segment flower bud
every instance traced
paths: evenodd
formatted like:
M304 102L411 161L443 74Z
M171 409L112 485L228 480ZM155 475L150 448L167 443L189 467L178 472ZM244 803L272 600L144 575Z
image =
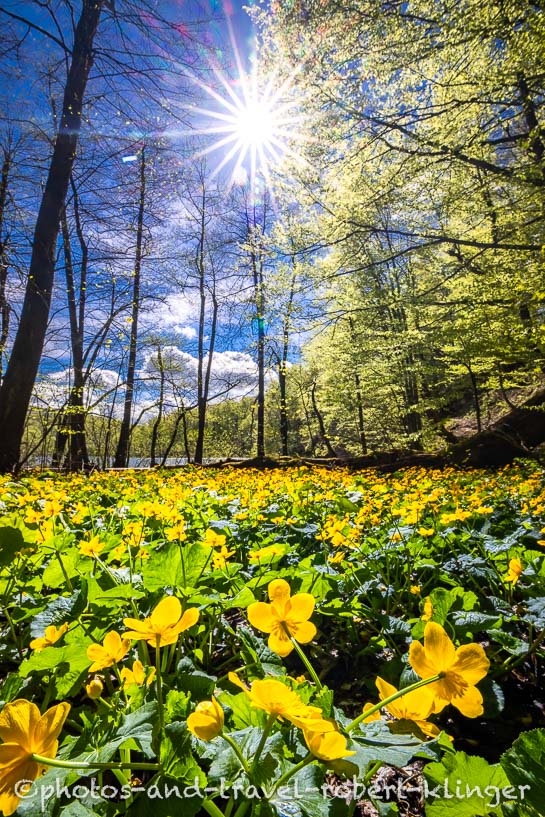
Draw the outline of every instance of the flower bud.
M104 687L102 681L98 678L92 678L85 688L88 697L94 700L100 698L103 692Z
M221 733L224 723L224 713L222 708L214 697L209 701L203 701L197 704L195 711L188 717L187 722L188 729L198 738L205 741L210 741Z

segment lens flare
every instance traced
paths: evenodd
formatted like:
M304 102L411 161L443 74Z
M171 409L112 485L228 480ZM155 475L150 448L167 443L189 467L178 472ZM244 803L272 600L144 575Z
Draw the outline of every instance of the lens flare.
M205 91L212 103L209 107L193 108L193 112L201 115L201 125L196 134L207 137L215 137L211 144L199 152L197 156L216 155L220 158L210 177L216 177L224 168L230 171L229 187L249 180L251 189L255 190L258 179L262 177L267 185L271 185L271 169L278 166L285 157L290 156L299 163L305 163L305 159L294 146L309 139L303 133L302 115L298 111L302 100L294 94L293 81L296 72L280 83L276 75L264 76L257 58L253 58L252 67L249 73L243 70L238 50L233 42L237 73L236 79L231 81L219 69L213 69L217 82L216 87L200 82L199 87Z

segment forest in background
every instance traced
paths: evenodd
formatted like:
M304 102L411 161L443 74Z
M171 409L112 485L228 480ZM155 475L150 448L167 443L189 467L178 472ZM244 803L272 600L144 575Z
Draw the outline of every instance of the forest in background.
M219 172L200 113L220 70L229 71L209 35L214 18L204 9L141 0L32 2L2 4L1 62L2 94L0 201L0 468L6 470L37 463L79 469L89 464L125 466L139 457L154 465L184 456L196 462L220 456L351 456L386 450L428 450L483 429L544 386L544 236L545 134L543 130L545 47L543 3L512 0L423 3L373 0L277 2L252 7L261 76L279 89L280 141L254 182ZM544 426L538 400L530 422Z

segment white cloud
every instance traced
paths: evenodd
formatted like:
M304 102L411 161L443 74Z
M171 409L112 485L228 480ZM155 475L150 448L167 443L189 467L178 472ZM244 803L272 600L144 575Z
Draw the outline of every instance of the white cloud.
M182 336L189 340L195 339L197 336L197 331L193 327L189 326L182 326L178 331Z

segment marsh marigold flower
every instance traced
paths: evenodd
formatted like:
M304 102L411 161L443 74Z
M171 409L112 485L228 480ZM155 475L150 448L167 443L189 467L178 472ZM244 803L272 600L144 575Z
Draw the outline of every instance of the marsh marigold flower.
M45 630L44 636L33 640L30 643L29 647L37 652L41 651L47 647L53 645L62 638L62 637L68 630L68 623L64 623L58 628L54 625L48 626Z
M102 645L98 644L92 644L87 649L87 657L93 662L89 669L91 673L110 667L119 662L125 657L130 647L130 641L127 637L122 639L117 632L110 632L104 637Z
M224 713L222 708L214 697L209 701L202 701L198 703L195 710L187 719L187 725L189 730L198 738L204 741L209 741L218 736L222 731L224 724Z
M30 787L30 783L26 787L21 785L21 781L32 781L41 776L47 767L31 758L33 754L53 759L57 752L59 736L70 708L69 703L61 703L49 709L42 715L35 704L23 699L19 699L5 705L0 714L0 736L3 742L0 746L0 810L7 817L16 811L20 798Z
M156 667L151 668L147 676L143 665L140 660L135 660L133 664L132 670L125 667L120 671L120 677L127 685L134 684L141 687L145 682L148 687L151 684L156 674Z
M440 673L441 678L427 687L434 695L434 705L433 712L440 712L450 702L467 717L477 717L483 713L482 696L475 684L486 675L490 664L482 647L477 644L462 645L457 650L441 625L429 621L424 630L424 645L417 641L412 642L409 649L409 662L414 671L424 680Z
M518 580L524 569L521 561L517 558L512 558L509 563L509 568L508 572L505 577L505 581L514 585L518 582Z
M320 724L316 723L316 728L303 729L303 733L307 746L312 754L319 759L326 762L336 760L354 755L354 751L348 750L346 739L337 729L335 725L330 729L324 730L320 727L324 724L328 725L328 721L324 721Z
M268 585L268 592L271 603L257 602L250 604L247 609L248 619L253 626L265 633L269 633L268 645L271 650L283 658L289 655L294 648L290 636L300 643L308 643L316 636L316 626L308 620L314 611L315 599L310 593L299 593L292 597L289 584L284 579L275 579Z
M89 540L81 542L79 549L79 552L83 555L93 558L96 558L103 549L105 547L105 543L100 542L99 537L95 535Z
M434 711L434 695L430 687L424 687L410 692L385 706L386 711L398 720L408 720L414 722L424 734L434 737L440 734L440 729L434 724L427 721L428 716ZM395 687L378 676L375 682L382 700L386 699L399 691Z
M199 617L199 610L195 608L189 608L182 614L181 602L173 596L168 596L156 605L150 616L141 621L137 619L129 618L124 618L124 624L131 629L124 634L124 638L147 641L151 646L165 646L176 642L180 633L186 630L195 624Z
M86 693L89 698L93 700L96 700L100 698L103 692L104 687L102 682L100 678L92 678L89 682L85 687Z

